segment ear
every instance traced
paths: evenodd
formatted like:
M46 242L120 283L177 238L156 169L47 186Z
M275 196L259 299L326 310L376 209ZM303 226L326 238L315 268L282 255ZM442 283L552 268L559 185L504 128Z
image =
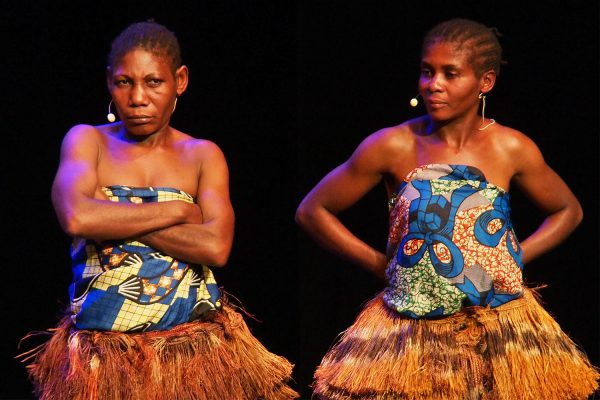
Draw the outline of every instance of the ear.
M480 92L485 94L491 91L495 84L496 80L496 72L493 70L489 70L483 74L480 80Z
M177 69L175 73L176 87L177 96L180 96L186 89L188 84L189 72L188 68L184 65L183 65Z

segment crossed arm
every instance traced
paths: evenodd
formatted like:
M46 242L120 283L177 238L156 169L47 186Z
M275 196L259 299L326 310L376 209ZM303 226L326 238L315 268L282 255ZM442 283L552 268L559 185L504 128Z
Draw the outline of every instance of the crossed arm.
M197 194L197 203L202 212L200 223L186 222L140 235L137 239L150 246L159 249L172 256L196 263L207 264L213 266L222 266L226 263L231 249L233 237L234 213L229 199L228 172L225 160L221 152L216 146L203 155L203 166L199 182Z
M136 239L175 257L194 263L201 263L218 266L225 264L232 246L234 217L229 198L227 165L221 152L215 145L205 146L201 153L204 157L197 193L197 204L189 204L182 201L177 201L137 204L111 202L105 198L98 186L97 168L100 155L101 134L95 127L80 125L70 130L65 137L61 150L61 161L52 189L52 200L59 222L67 234L74 237L82 237L98 241L114 239Z

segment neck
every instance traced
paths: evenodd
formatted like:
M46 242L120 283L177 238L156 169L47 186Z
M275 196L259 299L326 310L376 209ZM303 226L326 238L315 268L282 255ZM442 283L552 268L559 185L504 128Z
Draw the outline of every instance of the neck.
M426 130L429 135L434 135L444 142L450 147L458 149L462 148L474 134L476 134L481 123L481 117L474 112L473 112L461 117L446 121L436 121L429 118L426 123Z

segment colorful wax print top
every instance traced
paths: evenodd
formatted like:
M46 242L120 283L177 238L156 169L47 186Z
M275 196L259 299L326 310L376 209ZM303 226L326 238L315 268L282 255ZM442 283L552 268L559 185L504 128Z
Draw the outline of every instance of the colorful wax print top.
M77 328L85 329L133 332L169 329L177 325L200 317L221 307L220 292L211 270L205 266L189 264L181 260L177 260L138 241L105 242L100 244L84 239L75 239L72 246L73 280L69 290L70 294L72 318ZM175 201L195 202L193 197L183 191L164 187L139 188L122 186L110 186L102 189L110 201L136 203Z
M396 249L386 271L389 284L384 293L384 302L391 308L402 314L414 318L443 316L455 313L465 306L477 305L495 307L521 296L523 292L521 251L510 220L509 194L499 187L487 182L482 172L476 168L463 165L430 164L414 169L400 186L398 192L390 201L390 231L387 245Z

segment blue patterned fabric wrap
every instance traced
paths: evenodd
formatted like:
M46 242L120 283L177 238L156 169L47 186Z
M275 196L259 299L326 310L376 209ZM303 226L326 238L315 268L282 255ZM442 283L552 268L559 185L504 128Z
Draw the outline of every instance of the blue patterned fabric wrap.
M384 300L387 305L401 314L416 318L450 315L457 312L465 306L485 306L496 307L521 296L523 292L521 250L510 219L509 194L499 187L488 182L482 172L474 167L463 165L430 164L414 169L400 186L396 196L391 200L390 229L388 247L394 249L394 256L391 260L386 271L389 284L384 293Z
M175 326L198 318L221 307L220 292L212 273L207 266L188 264L136 241L108 242L98 244L90 240L74 239L72 246L73 281L69 288L72 318L76 327L82 329L128 332L134 332L169 329ZM110 186L102 189L109 199L116 202L141 203L171 201L195 202L192 196L180 190L164 187L141 188L122 186Z

